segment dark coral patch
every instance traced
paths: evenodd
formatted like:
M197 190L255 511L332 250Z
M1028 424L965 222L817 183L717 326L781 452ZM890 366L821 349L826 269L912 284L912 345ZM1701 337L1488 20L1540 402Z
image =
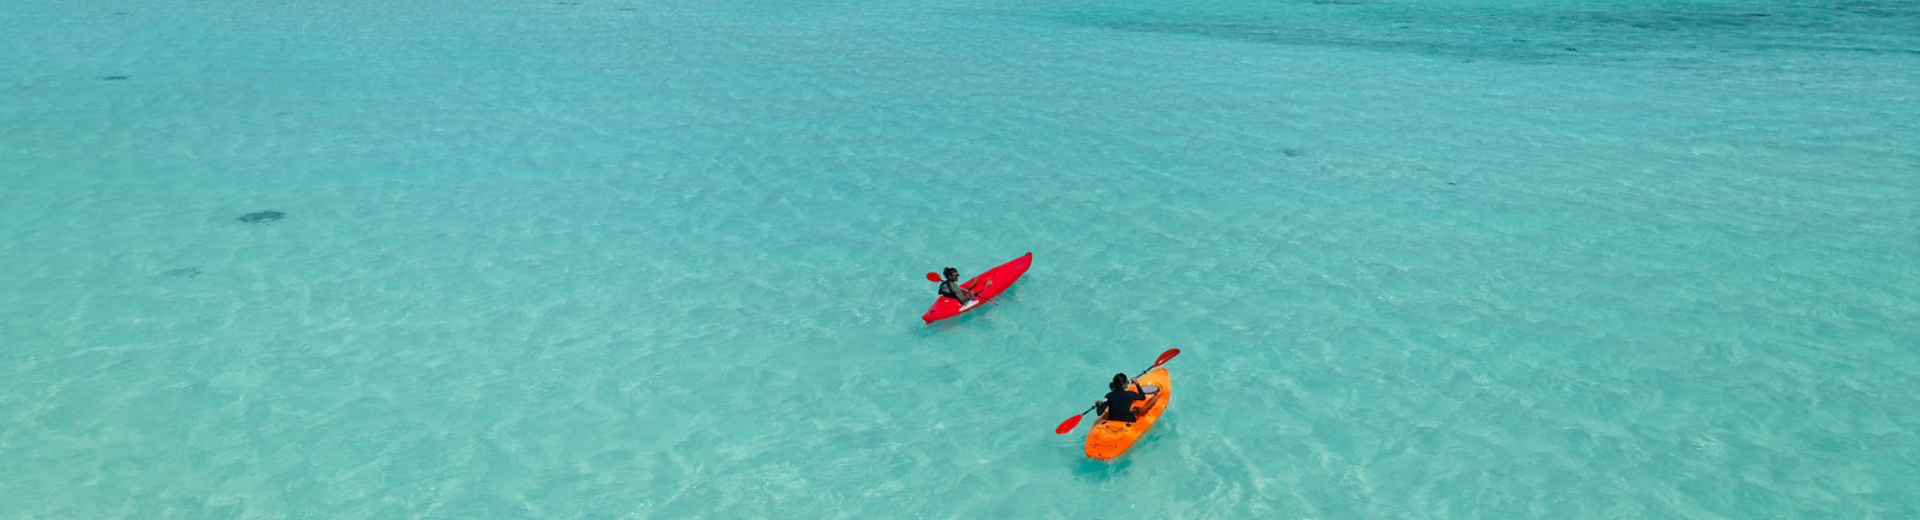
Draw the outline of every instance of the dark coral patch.
M173 269L162 273L166 275L187 278L194 278L204 273L196 267L189 267L185 268Z
M284 218L285 213L277 211L263 211L251 213L241 216L238 220L248 223L266 223L276 221Z

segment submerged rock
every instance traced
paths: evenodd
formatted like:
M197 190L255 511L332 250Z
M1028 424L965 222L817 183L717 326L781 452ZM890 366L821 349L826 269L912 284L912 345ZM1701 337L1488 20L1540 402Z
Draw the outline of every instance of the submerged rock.
M284 218L285 213L277 211L262 211L247 214L240 217L238 220L248 223L266 223L276 221Z
M170 276L189 278L196 277L204 273L195 267L188 267L186 268L175 269L164 272L163 274Z

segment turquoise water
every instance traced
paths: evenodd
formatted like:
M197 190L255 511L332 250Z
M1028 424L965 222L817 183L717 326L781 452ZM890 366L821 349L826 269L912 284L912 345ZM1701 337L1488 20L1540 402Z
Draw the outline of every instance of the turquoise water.
M1052 2L488 1L155 2L9 0L0 11L0 445L0 518L1186 518L1894 519L1920 514L1920 89L1920 10L1911 2ZM1094 463L1051 428L1098 397L1111 373L1139 371L1170 346L1177 395L1166 418L1119 463ZM993 307L929 327L918 322L935 289L920 276L948 264L974 274L1031 250L1035 267ZM236 217L270 209L285 219L249 225Z

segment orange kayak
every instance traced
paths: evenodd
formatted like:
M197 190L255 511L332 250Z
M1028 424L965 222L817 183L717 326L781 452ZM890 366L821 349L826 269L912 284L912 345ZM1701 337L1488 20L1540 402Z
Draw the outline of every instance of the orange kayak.
M1170 375L1166 368L1158 368L1135 380L1134 391L1141 391L1140 385L1155 385L1161 390L1146 400L1135 404L1136 422L1130 423L1111 421L1102 418L1093 425L1085 445L1085 454L1093 459L1112 460L1125 452L1157 422L1170 403L1171 395Z

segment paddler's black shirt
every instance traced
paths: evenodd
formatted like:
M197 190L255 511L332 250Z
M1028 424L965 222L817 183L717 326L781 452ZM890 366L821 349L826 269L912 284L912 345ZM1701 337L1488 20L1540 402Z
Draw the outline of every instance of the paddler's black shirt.
M1124 389L1110 392L1105 396L1101 407L1103 416L1110 420L1125 422L1134 422L1136 418L1132 410L1132 406L1135 401L1145 400L1146 396L1130 389Z
M958 289L959 284L952 281L943 281L939 288L940 295L960 301L964 304L968 300L960 298Z

